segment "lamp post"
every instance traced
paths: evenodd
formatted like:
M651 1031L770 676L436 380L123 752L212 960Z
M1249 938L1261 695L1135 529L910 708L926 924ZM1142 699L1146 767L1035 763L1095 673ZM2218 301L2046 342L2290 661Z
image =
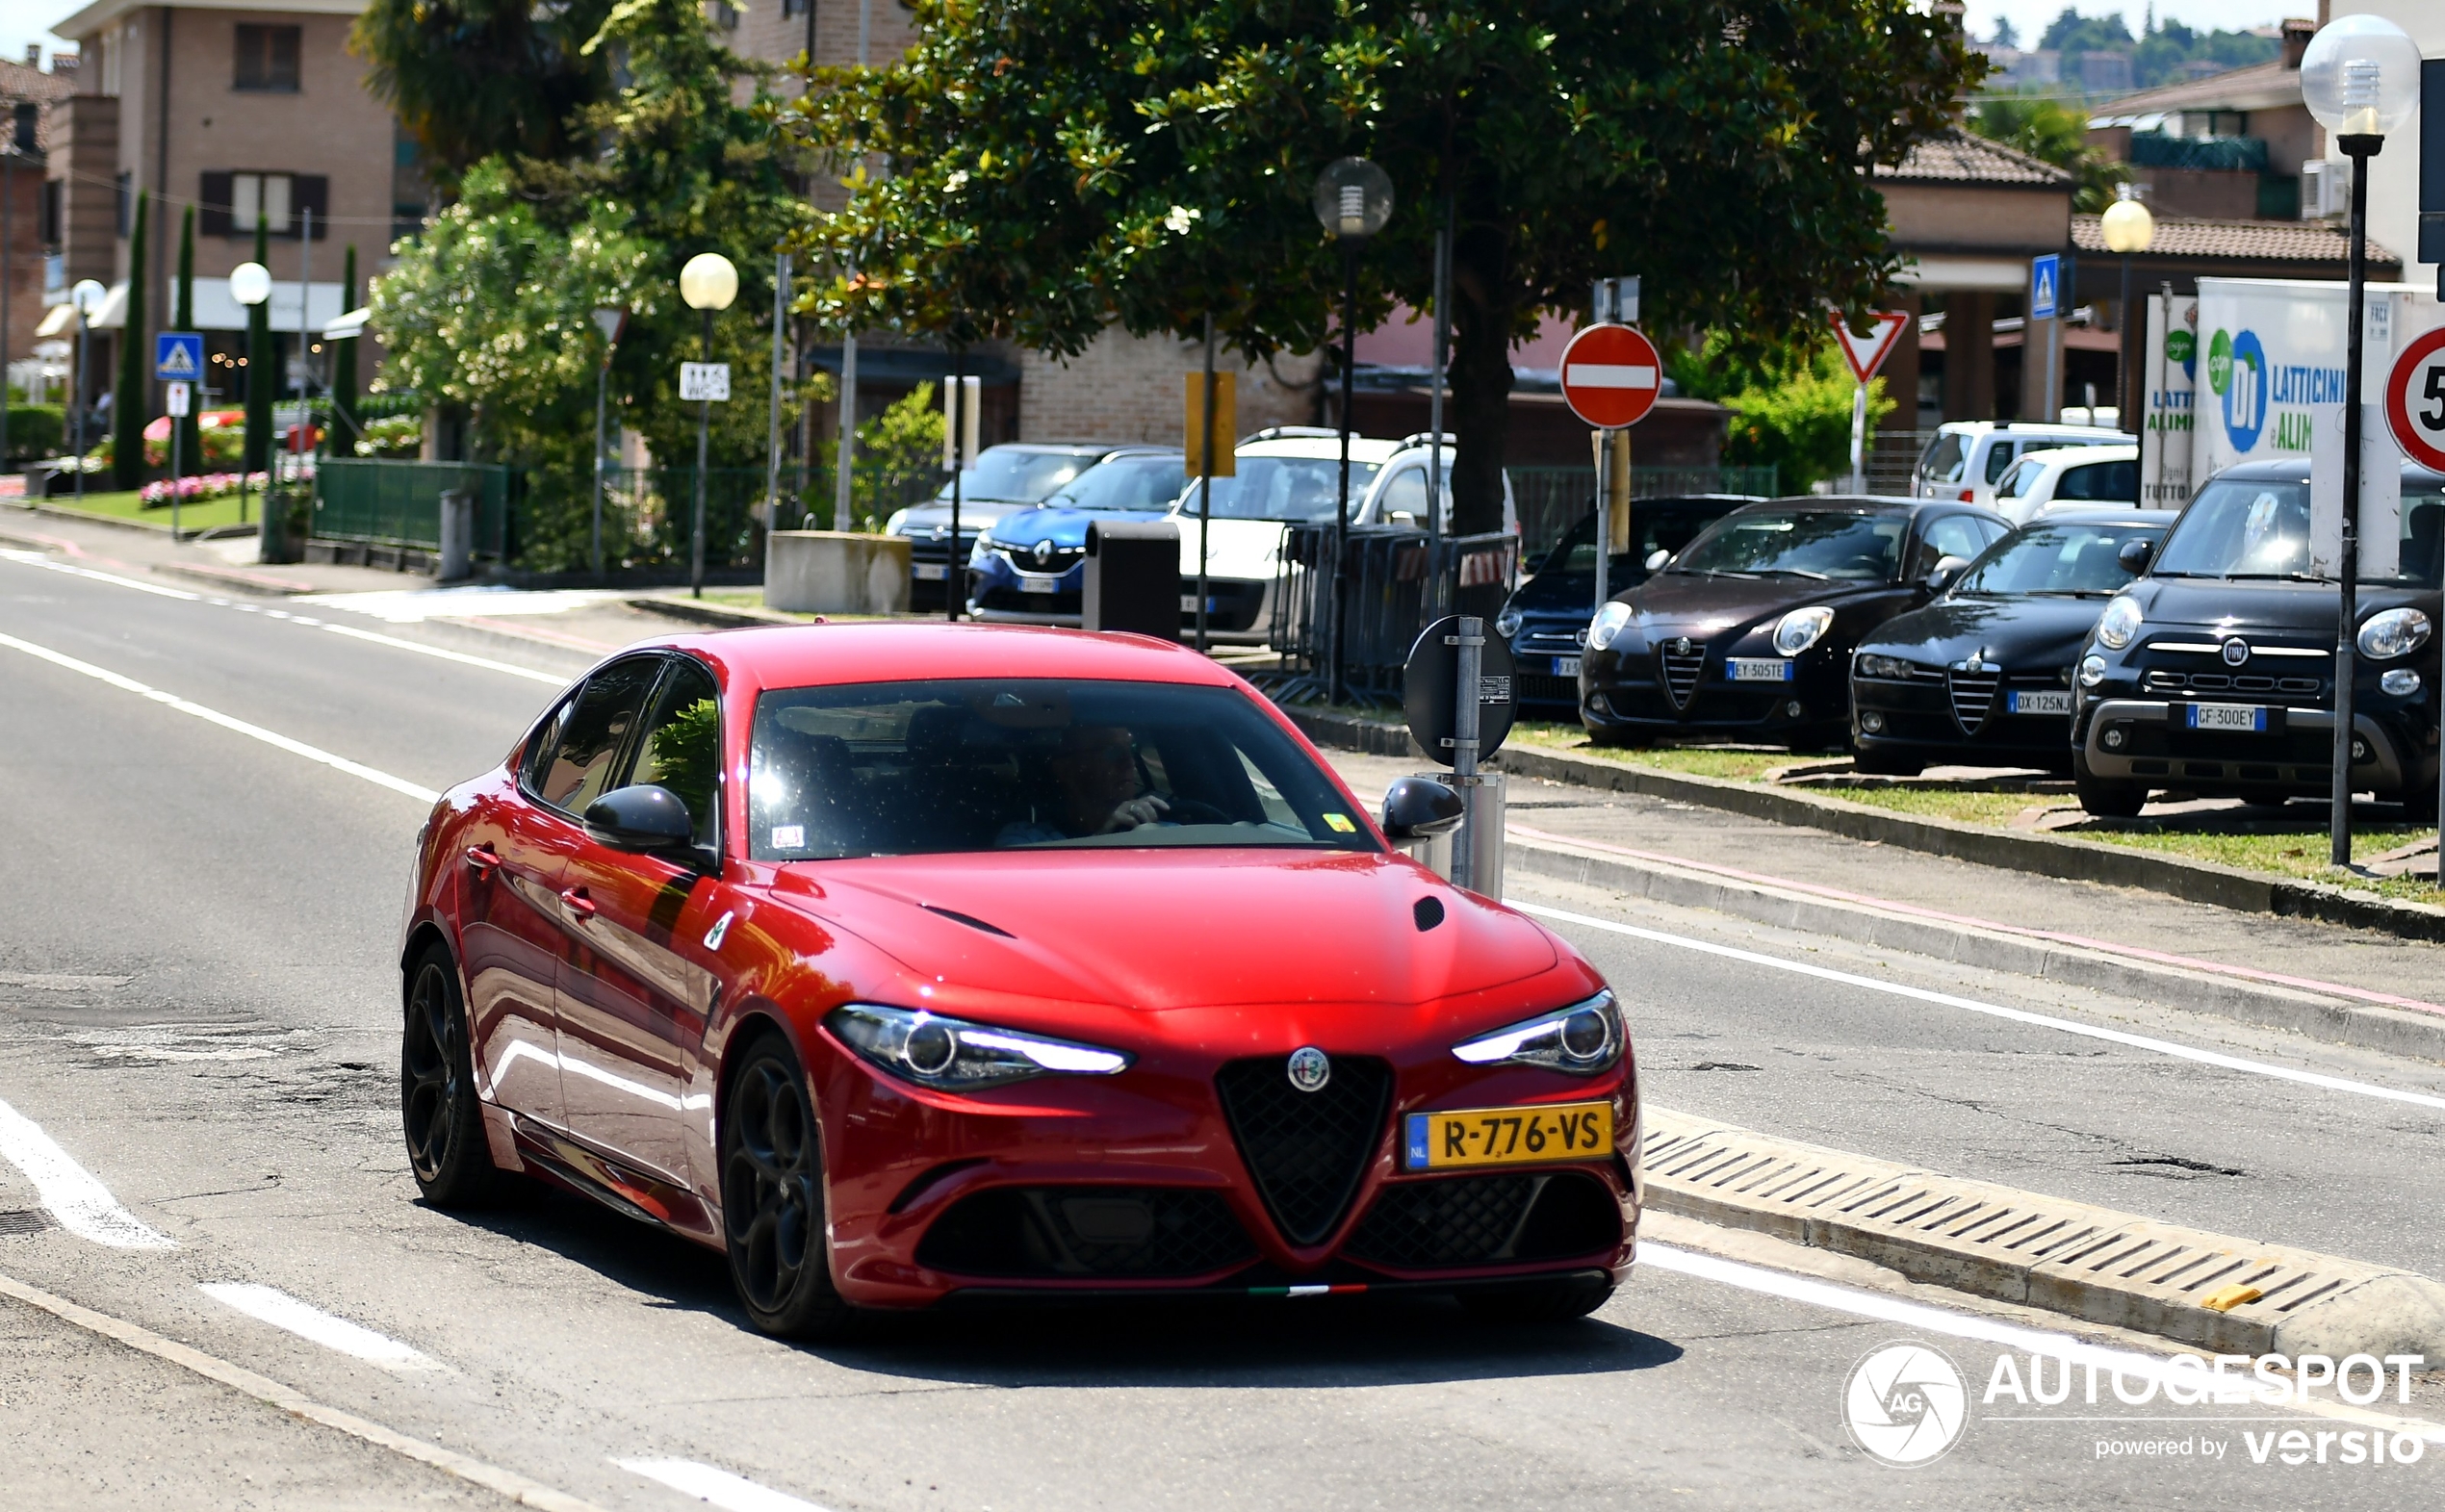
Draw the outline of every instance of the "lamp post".
M590 567L599 583L605 577L603 548L603 508L606 441L607 372L626 319L626 311L615 307L597 307L592 313L592 320L604 337L604 348L598 370L598 395L594 447L593 489L590 534Z
M233 300L247 310L250 333L264 320L263 309L271 293L271 278L268 269L261 263L250 261L237 266L228 276L228 289ZM279 553L283 543L275 540L272 513L267 506L259 522L259 561L271 562L282 559ZM249 479L245 457L243 452L240 465L240 518L244 520L245 497ZM251 365L248 373L250 401L248 411L250 419L259 407L251 402L254 385L267 381L265 373L253 371ZM252 452L267 443L261 438L249 437L244 452ZM255 355L255 344L250 340L249 359Z
M2134 410L2146 406L2145 389L2138 376L2141 341L2135 338L2135 330L2144 330L2144 320L2134 326L2132 254L2146 251L2152 242L2154 227L2152 216L2137 196L2133 186L2119 186L2117 202L2107 208L2101 218L2101 231L2106 249L2121 255L2121 351L2118 372L2119 423L2123 430L2137 432L2133 421Z
M2348 343L2342 446L2342 520L2337 572L2339 605L2334 678L2330 863L2338 867L2350 866L2357 622L2358 518L2362 424L2367 162L2382 149L2385 135L2403 124L2418 103L2421 59L2418 47L2401 28L2380 17L2355 13L2322 27L2303 56L2302 82L2305 105L2353 164L2349 223Z
M720 253L705 252L692 257L682 268L679 283L683 303L702 312L703 361L712 363L713 315L733 304L739 283L734 266ZM692 596L701 598L704 568L710 397L701 402L690 550L690 579Z
M76 355L76 386L74 456L76 460L75 497L81 504L85 490L85 425L88 404L88 337L90 320L107 296L107 290L97 281L89 278L78 282L70 291L70 299L78 318Z
M1354 384L1355 312L1359 252L1388 220L1394 207L1394 190L1387 173L1370 160L1350 156L1327 165L1314 184L1312 205L1319 221L1341 246L1345 272L1338 500L1332 558L1328 578L1330 594L1327 703L1339 703L1344 693L1344 577L1350 517L1351 448Z

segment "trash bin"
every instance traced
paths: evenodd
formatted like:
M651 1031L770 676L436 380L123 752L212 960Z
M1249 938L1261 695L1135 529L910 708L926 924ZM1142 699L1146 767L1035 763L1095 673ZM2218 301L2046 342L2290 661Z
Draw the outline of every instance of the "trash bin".
M439 580L446 582L462 580L472 576L476 497L471 490L451 489L440 495L439 542Z
M1090 630L1132 631L1176 642L1182 618L1178 532L1169 521L1091 523L1087 533L1082 612L1083 627Z

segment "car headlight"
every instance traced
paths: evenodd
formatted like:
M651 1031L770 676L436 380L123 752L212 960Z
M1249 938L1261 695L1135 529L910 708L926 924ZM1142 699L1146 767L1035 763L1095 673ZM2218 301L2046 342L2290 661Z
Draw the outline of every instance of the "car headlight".
M958 1091L1003 1085L1048 1073L1109 1075L1125 1069L1133 1060L1127 1053L897 1008L853 1002L833 1011L824 1021L827 1028L866 1061L895 1075L933 1089Z
M1912 676L1912 664L1902 659L1886 655L1864 653L1857 658L1857 669L1860 676L1873 679L1906 680Z
M2106 679L2108 668L2105 659L2100 655L2090 653L2084 657L2078 666L2076 677L2079 683L2083 688L2094 688L2099 686Z
M1626 1039L1613 995L1607 989L1584 1001L1532 1017L1453 1046L1454 1057L1471 1064L1511 1064L1537 1066L1586 1076L1609 1068L1619 1061Z
M1506 605L1497 616L1494 623L1498 635L1507 639L1517 634L1523 623L1523 617L1516 609Z
M910 511L906 507L895 511L888 517L885 525L885 534L897 536L902 533Z
M1789 611L1778 625L1772 637L1775 650L1784 656L1796 656L1814 645L1829 629L1834 620L1834 610L1824 606L1810 606Z
M2139 631L2144 622L2144 612L2136 601L2125 596L2117 596L2107 605L2097 627L2096 639L2108 649L2120 651L2128 646Z
M2427 644L2432 632L2432 625L2428 616L2420 610L2406 607L2387 610L2373 616L2361 626L2356 638L2357 647L2362 653L2374 659L2392 659L2410 653Z
M1604 651L1609 647L1631 621L1633 612L1627 603L1615 601L1605 603L1597 612L1590 623L1586 644L1590 651Z
M2408 697L2417 693L2423 684L2419 672L2408 669L2398 668L2386 671L2380 679L2381 690L2390 696Z

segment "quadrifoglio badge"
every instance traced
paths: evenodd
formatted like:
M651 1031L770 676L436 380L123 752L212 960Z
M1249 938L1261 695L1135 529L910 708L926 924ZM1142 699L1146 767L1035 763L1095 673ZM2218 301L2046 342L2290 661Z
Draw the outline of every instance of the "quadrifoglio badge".
M2076 1425L2089 1457L2098 1461L2186 1460L2284 1469L2323 1466L2396 1469L2421 1464L2432 1444L2445 1449L2445 1427L2392 1412L2410 1403L2412 1376L2426 1369L2425 1357L2413 1354L2153 1356L2085 1345L2059 1352L1998 1352L1978 1388L1946 1352L1929 1344L1904 1339L1882 1345L1857 1361L1842 1384L1841 1417L1852 1443L1866 1456L1896 1470L1930 1466L1962 1442L1975 1417L1992 1423Z

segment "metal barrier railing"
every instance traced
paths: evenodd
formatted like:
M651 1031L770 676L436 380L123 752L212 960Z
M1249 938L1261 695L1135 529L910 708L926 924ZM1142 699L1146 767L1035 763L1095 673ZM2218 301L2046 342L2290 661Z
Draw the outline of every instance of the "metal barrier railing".
M510 469L501 465L340 458L322 458L315 466L310 536L322 539L439 550L442 494L461 489L476 498L476 551L496 559L506 556L515 478Z
M1421 628L1451 610L1454 589L1496 584L1507 589L1517 577L1518 538L1504 532L1449 538L1404 527L1360 526L1349 529L1346 553L1337 560L1335 531L1330 525L1287 525L1277 567L1269 646L1280 659L1280 668L1251 677L1276 698L1291 701L1329 698L1332 615L1337 593L1341 608L1343 696L1362 704L1399 703L1403 693L1404 665Z

